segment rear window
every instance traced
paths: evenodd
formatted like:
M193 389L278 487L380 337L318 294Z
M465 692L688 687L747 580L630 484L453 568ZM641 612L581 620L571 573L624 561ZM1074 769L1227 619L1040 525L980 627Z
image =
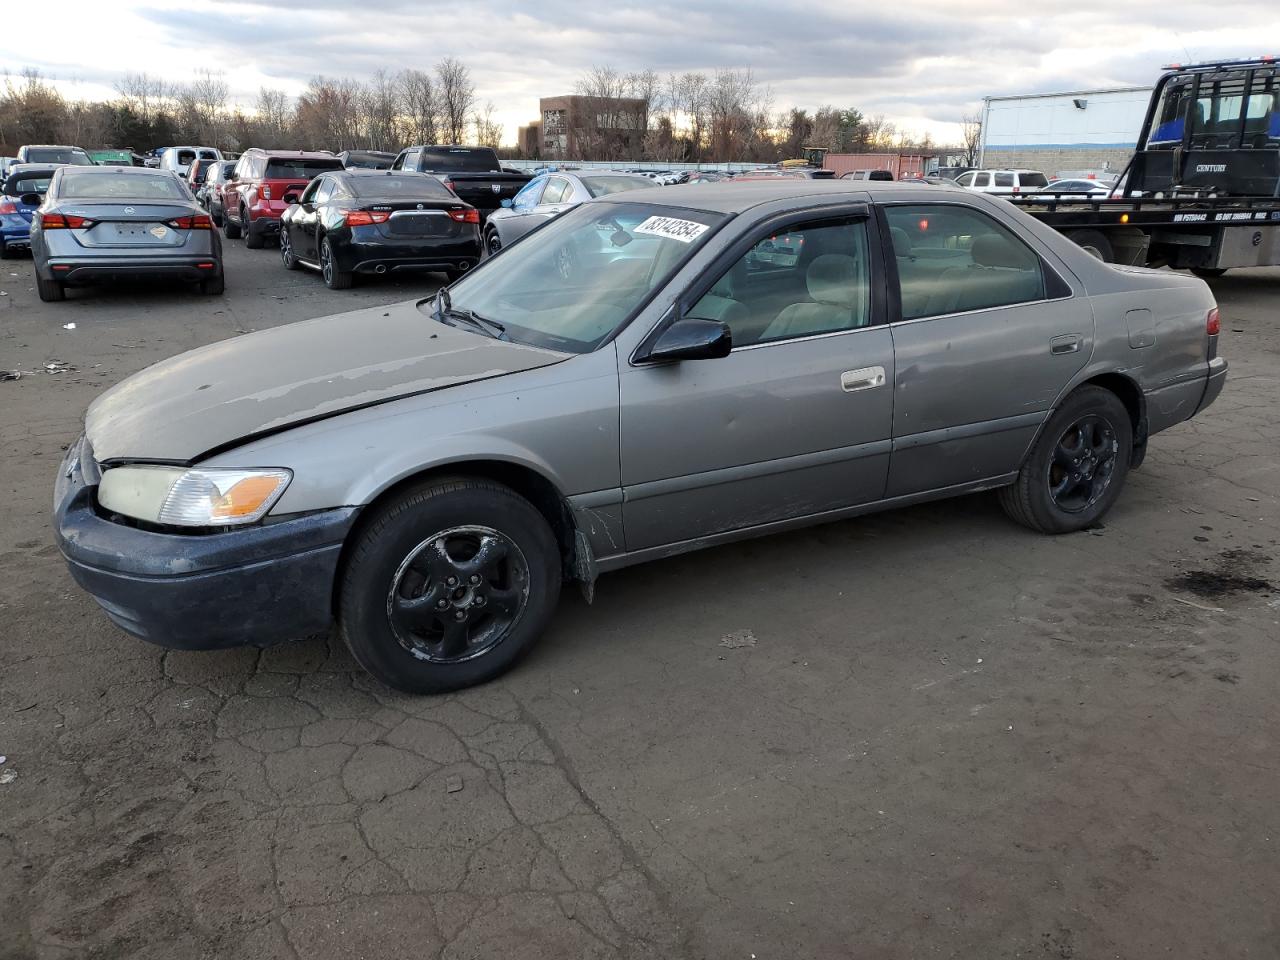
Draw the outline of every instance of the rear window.
M376 176L352 177L344 182L356 197L365 198L430 198L453 199L454 195L436 178L424 175L417 176Z
M421 169L426 170L442 170L468 172L499 172L501 168L495 152L490 149L450 148L427 148L422 150Z
M347 168L364 169L388 169L394 161L395 157L390 155L381 155L358 153L350 153L345 160Z
M178 150L176 158L178 164L186 166L191 164L196 159L196 155L195 151L189 150Z
M5 194L12 196L20 196L26 193L36 193L43 194L47 192L52 173L30 177L12 177L5 183L4 190Z
M86 173L78 174L67 171L63 173L58 194L59 199L121 199L190 200L190 196L178 181L168 174L102 174Z
M647 188L657 186L654 182L646 178L634 177L622 177L594 176L581 178L582 183L593 198L627 191L638 188Z
M1036 172L1019 174L1020 187L1042 187L1047 186L1048 180L1044 174Z
M25 162L82 165L93 165L93 162L85 151L72 148L67 149L57 148L34 148L27 151Z
M294 179L309 180L323 172L343 169L342 162L335 157L310 159L270 158L267 163L264 175L264 179Z

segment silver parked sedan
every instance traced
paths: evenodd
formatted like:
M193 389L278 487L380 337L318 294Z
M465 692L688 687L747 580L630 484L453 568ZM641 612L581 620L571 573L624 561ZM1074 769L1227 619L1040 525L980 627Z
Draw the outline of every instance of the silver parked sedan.
M652 188L658 185L653 179L636 174L603 170L593 173L549 172L534 178L512 199L503 201L502 207L489 215L484 232L485 249L492 254L541 226L551 219L586 201L636 189Z
M218 295L224 291L221 241L204 209L196 202L187 185L172 171L130 167L62 166L55 171L43 201L33 217L30 230L30 245L35 267L38 294L43 301L62 301L67 286L93 284L115 279L163 278L198 282L203 293Z
M358 661L386 683L413 692L452 690L499 675L533 644L553 613L563 580L578 580L589 595L599 573L701 547L937 498L994 488L1015 521L1048 534L1084 529L1109 510L1152 436L1200 412L1222 391L1227 363L1217 356L1218 313L1207 285L1183 274L1108 266L1003 201L923 185L780 180L631 192L581 205L429 299L312 320L235 338L175 357L127 379L95 401L57 477L56 538L76 578L127 632L179 649L268 643L338 626Z

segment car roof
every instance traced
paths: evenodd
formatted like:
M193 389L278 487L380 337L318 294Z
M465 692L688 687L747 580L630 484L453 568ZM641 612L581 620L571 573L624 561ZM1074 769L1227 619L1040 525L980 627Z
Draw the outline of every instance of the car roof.
M67 164L57 166L65 175L72 174L78 176L86 175L105 176L119 176L138 175L177 178L173 171L156 168L127 166L80 166Z
M919 195L921 185L888 181L847 181L838 179L771 178L745 181L732 180L718 183L673 185L643 192L643 200L622 193L615 202L639 202L690 208L729 214L741 213L756 206L773 201L827 196L855 200L875 200L891 198L895 193Z
M338 159L336 155L329 151L311 151L276 149L259 148L255 147L245 151L245 153L256 153L265 155L270 158L330 159Z
M83 150L83 148L74 145L64 144L25 144L19 149L58 149Z

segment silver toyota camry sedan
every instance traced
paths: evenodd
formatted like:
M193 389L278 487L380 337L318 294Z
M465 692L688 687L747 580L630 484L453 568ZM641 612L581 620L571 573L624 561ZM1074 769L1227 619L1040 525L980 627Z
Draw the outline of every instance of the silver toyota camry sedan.
M449 691L507 670L545 631L564 581L578 580L589 595L600 573L706 546L957 494L993 489L1013 520L1048 535L1083 529L1108 511L1154 435L1200 412L1222 391L1227 363L1217 355L1218 311L1205 283L1180 274L1106 265L999 199L895 183L763 181L634 191L580 205L429 299L312 320L226 340L167 360L125 380L96 400L56 479L56 536L74 577L125 631L161 645L189 649L270 643L338 627L359 663L388 684L412 692Z

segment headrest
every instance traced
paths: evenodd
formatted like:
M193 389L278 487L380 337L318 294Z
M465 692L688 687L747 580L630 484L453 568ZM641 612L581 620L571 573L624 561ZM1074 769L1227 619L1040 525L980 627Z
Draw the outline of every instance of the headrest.
M975 239L970 252L974 263L987 267L1013 268L1026 270L1031 268L1028 252L998 234L985 234Z
M895 255L899 257L908 257L912 256L913 250L913 245L909 235L905 230L899 227L891 227L891 237Z
M807 288L812 299L817 302L847 306L853 306L857 297L858 265L851 256L834 254L824 254L814 259L808 268L806 276Z

